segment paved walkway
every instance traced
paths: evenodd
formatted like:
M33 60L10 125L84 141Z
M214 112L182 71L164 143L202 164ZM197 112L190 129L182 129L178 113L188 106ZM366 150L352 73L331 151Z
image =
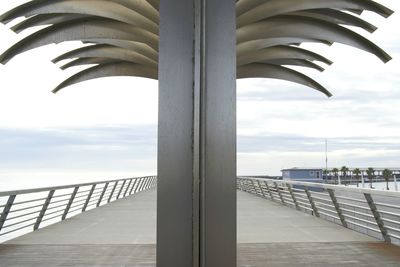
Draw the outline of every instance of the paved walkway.
M156 198L155 188L117 201L66 220L12 240L0 246L0 266L14 267L39 266L155 266ZM355 232L295 210L243 192L238 192L238 267L295 266L400 266L400 248L382 243L367 236Z

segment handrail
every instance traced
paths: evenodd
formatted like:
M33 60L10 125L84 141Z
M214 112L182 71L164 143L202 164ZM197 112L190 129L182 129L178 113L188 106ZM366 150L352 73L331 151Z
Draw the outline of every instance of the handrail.
M0 192L0 243L8 238L16 237L19 231L34 231L41 228L43 221L48 225L69 218L90 209L98 207L148 189L156 186L157 180L157 176L147 176L143 177L138 177L92 182L66 185ZM109 188L113 188L110 193ZM10 233L15 233L11 237ZM33 215L27 218L28 215Z
M400 192L361 188L354 188L345 186L289 180L280 180L251 177L237 177L237 187L238 189L281 204L294 208L321 218L341 225L345 227L400 246L400 239L398 235L400 232Z

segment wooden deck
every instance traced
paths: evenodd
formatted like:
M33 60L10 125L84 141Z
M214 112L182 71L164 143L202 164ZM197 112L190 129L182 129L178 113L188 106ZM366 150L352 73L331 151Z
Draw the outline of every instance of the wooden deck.
M56 266L155 266L155 233L156 209L155 190L152 189L87 212L57 224L52 225L0 245L0 267ZM380 242L342 227L246 193L238 192L238 267L295 266L400 266L400 248Z

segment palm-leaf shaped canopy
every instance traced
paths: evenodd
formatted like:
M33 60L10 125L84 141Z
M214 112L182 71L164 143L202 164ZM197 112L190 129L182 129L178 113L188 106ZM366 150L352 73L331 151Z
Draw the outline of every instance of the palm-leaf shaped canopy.
M32 0L9 11L0 16L0 22L7 23L22 16L26 19L10 28L18 33L34 26L48 26L31 34L11 47L0 56L0 62L4 64L16 55L40 46L68 41L81 41L83 46L58 56L53 62L70 59L61 69L82 65L91 65L68 78L55 88L53 93L73 84L100 77L115 76L134 76L158 79L159 9L159 0ZM376 27L359 17L364 10L370 11L387 18L394 12L372 0L237 0L236 4L237 20L237 78L272 78L285 80L301 84L317 90L331 97L331 93L315 80L287 66L299 66L323 71L321 64L329 65L333 62L319 54L299 47L301 43L307 42L329 44L336 42L355 47L374 54L385 63L392 58L376 45L361 35L349 29L348 26L358 27L368 32L374 32Z

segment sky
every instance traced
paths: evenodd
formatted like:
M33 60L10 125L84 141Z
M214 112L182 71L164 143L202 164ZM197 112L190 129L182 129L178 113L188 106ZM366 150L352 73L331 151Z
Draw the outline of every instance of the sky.
M62 71L50 60L78 44L72 43L45 46L17 56L4 66L0 64L0 189L99 180L156 174L157 152L157 82L149 79L126 77L97 79L69 87L56 94L51 93L52 88L79 69ZM302 45L333 60L334 64L321 73L315 71L301 70L328 88L335 95L330 99L316 91L297 84L271 79L246 79L237 81L238 105L237 125L238 175L279 175L282 168L325 166L325 138L328 143L328 167L335 167L400 167L400 28L400 1L382 0L378 1L396 11L388 20L367 12L362 17L379 27L374 34L357 31L376 43L392 56L393 60L385 64L371 54L343 45ZM0 25L0 53L6 49L29 32L17 36L4 25ZM23 1L0 0L0 13Z

